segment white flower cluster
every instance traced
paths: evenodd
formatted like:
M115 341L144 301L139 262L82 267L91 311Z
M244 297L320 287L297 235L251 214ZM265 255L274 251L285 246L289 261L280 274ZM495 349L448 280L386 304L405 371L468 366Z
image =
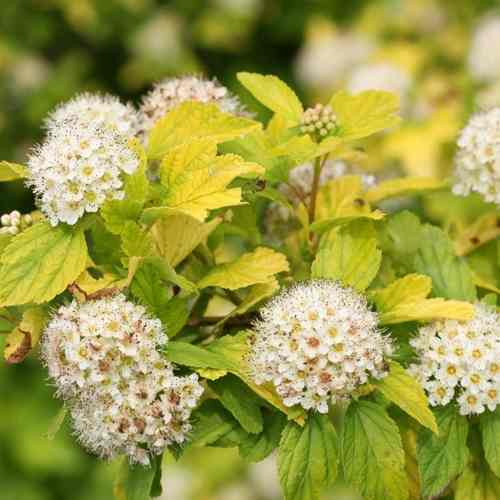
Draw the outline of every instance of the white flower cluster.
M491 49L500 46L500 16L488 16L479 24L474 34L469 51L468 61L469 71L474 78L480 81L487 82L491 82L500 77L500 59L498 58L496 50Z
M144 308L129 301L121 295L80 303L74 301L69 305L60 307L47 326L42 339L42 356L57 387L57 394L68 402L75 431L80 442L90 451L106 459L111 459L122 453L128 454L130 462L148 464L151 454L159 454L170 444L183 442L191 428L189 417L203 391L196 375L180 377L174 375L172 365L157 351L157 347L166 344L167 340L159 320L148 316Z
M122 189L123 183L121 177L122 173L132 174L139 165L137 154L129 147L126 136L107 126L102 126L84 118L71 117L52 127L45 142L34 150L28 161L29 176L27 183L34 191L41 209L53 226L61 222L73 225L87 212L96 212L107 199L121 199L125 195Z
M472 192L477 192L488 202L493 202L500 206L500 106L487 111L479 113L473 116L461 133L457 142L458 150L455 160L455 182L453 188L453 193L466 196Z
M138 122L137 112L131 104L123 104L117 97L107 94L103 95L87 93L83 93L64 103L57 107L49 116L45 123L46 128L50 132L57 132L62 125L69 120L77 118L84 124L92 124L101 128L110 128L117 132L126 136L131 137L135 135Z
M412 83L410 75L398 66L388 63L381 62L363 65L354 70L349 79L347 86L350 92L355 93L370 90L375 90L391 92L397 94L400 98L402 110L407 109L408 106L409 94Z
M164 116L175 107L183 102L192 100L204 103L214 103L224 112L241 116L250 116L236 96L230 93L227 88L216 81L193 76L188 76L181 78L166 79L155 85L153 89L144 97L139 112L139 131L145 138L156 122Z
M0 234L5 234L16 235L24 229L29 226L33 223L33 217L29 214L21 215L19 211L15 210L7 214L3 214L0 218Z
M493 412L500 403L500 315L485 305L477 304L475 308L475 317L467 322L448 320L436 321L419 329L418 334L411 342L419 357L419 363L411 366L410 370L418 379L428 394L430 404L434 406L447 404L454 400L458 402L461 415L480 414L487 408Z
M286 406L300 405L306 409L314 409L322 413L327 413L329 404L347 400L355 389L368 381L369 377L382 378L386 373L385 357L392 353L391 341L381 333L377 326L377 314L369 310L365 299L352 289L343 287L334 281L316 280L290 287L260 310L261 318L255 325L248 361L252 376L257 384L272 383Z

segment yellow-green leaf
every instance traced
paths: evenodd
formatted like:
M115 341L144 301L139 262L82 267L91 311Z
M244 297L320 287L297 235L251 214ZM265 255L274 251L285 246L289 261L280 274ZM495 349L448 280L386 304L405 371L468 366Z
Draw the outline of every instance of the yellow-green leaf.
M4 306L31 303L42 303L50 300L63 291L70 284L76 280L86 267L87 259L87 248L82 228L60 225L52 227L46 222L40 222L14 237L4 251L0 259L0 305Z
M261 283L267 283L273 275L289 270L289 265L287 259L284 255L269 248L259 247L254 251L243 255L234 261L217 266L198 282L198 287L203 288L214 286L234 290L256 284Z
M165 259L174 267L184 260L200 243L204 242L209 234L215 229L222 219L218 217L206 223L203 223L196 219L188 215L182 214L177 214L158 219L151 229L151 234L153 238L155 250L159 255Z
M299 99L290 87L276 76L270 75L263 75L255 73L241 72L236 75L240 82L251 92L253 96L267 107L276 113L281 115L294 124L298 123L302 117L303 107Z
M474 463L467 465L464 471L457 481L455 489L455 500L498 500L500 493L500 479L491 470L486 463L482 462L478 464Z
M94 278L86 269L78 278L75 282L76 287L86 296L94 294L104 289L122 289L127 286L127 279L121 277L109 272L105 272L100 278Z
M426 299L432 289L432 280L427 276L416 274L410 274L395 281L385 288L373 291L371 296L377 306L380 315L379 320L381 324L391 324L409 321L425 321L437 319L443 319L470 320L473 316L473 305L467 302L437 298Z
M0 161L0 182L10 181L17 180L27 177L26 169L24 166L19 164L5 161Z
M419 195L424 194L428 192L445 189L447 188L447 182L438 179L427 177L406 177L404 178L392 179L380 183L366 192L366 199L371 203L377 203L383 200L395 197Z
M459 232L454 241L455 248L457 255L462 256L466 255L475 250L480 246L499 237L500 235L500 216L495 212L490 212L481 216L470 225Z
M423 390L414 377L410 376L406 370L396 362L390 362L390 367L389 374L382 379L373 381L372 384L388 399L394 403L419 422L424 426L437 433L438 429L434 416L429 407L427 398Z
M165 189L162 202L170 209L187 214L203 222L207 216L209 210L241 204L241 188L227 188L228 184L237 177L248 174L262 173L264 169L255 163L245 162L241 157L234 155L229 155L216 156L217 150L215 141L208 139L203 139L174 149L163 159L160 169L161 182ZM158 209L153 208L144 212L153 211Z
M150 132L147 152L148 158L155 160L161 159L171 149L182 144L196 141L202 138L218 143L237 138L261 128L260 123L249 119L236 116L222 112L215 104L210 104L193 101L189 101L181 104L173 109L164 117L158 121Z
M13 364L22 362L33 348L35 347L45 326L48 315L46 310L41 307L34 307L24 311L22 318L19 324L6 338L4 357L7 363Z
M397 95L388 92L371 90L352 95L344 91L340 91L334 94L330 103L337 117L339 128L339 136L345 140L353 140L365 137L382 130L396 125L401 121L397 114L399 110L399 99Z
M324 278L336 280L340 280L344 285L351 286L359 291L365 290L376 276L381 263L382 256L381 252L377 247L377 240L370 221L360 220L339 228L334 228L323 235L318 252L312 266L311 271L313 278Z

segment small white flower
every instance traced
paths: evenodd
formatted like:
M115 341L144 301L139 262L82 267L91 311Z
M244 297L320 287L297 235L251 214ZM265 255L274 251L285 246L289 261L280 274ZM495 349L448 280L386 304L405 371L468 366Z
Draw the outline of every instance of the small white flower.
M479 113L473 116L461 133L457 142L458 150L455 160L455 182L453 188L454 194L466 196L472 192L478 192L486 201L500 205L500 106L487 111Z
M83 303L74 302L60 308L50 321L42 337L42 356L56 385L58 395L66 400L71 413L74 428L80 442L90 451L106 459L111 459L122 453L127 454L131 462L148 464L152 455L160 453L171 444L183 442L191 428L189 421L192 409L196 406L203 391L196 374L180 377L174 375L172 366L156 349L168 342L160 321L147 315L144 308L129 301L122 295L116 296Z
M472 39L468 59L468 64L470 72L475 79L485 82L491 82L497 79L500 75L500 61L495 50L491 48L500 46L500 16L488 16L479 24Z
M46 215L50 223L55 226L61 222L73 225L87 212L96 212L106 199L119 199L123 197L121 173L132 173L140 163L136 154L128 145L127 138L112 127L106 127L92 122L87 124L76 116L53 126L46 141L33 152L28 161L28 176L27 185L33 188L42 212Z
M333 281L318 280L295 285L271 300L260 312L261 320L256 323L248 363L253 377L257 384L272 382L286 406L299 404L306 409L313 409L326 414L329 404L348 399L355 388L367 382L369 377L380 378L386 374L384 358L392 353L391 342L378 331L376 313L369 310L365 299L350 288L345 288Z
M222 112L240 116L250 116L236 96L216 81L195 76L185 76L187 77L166 79L156 84L150 92L144 97L139 110L139 132L145 141L149 132L158 120L163 117L175 107L186 101L195 101L216 104Z
M493 412L499 402L500 386L500 315L494 310L482 304L476 304L474 318L466 323L453 320L440 320L420 328L416 337L410 342L416 351L420 361L409 368L427 392L431 405L445 405L454 399L458 402L462 415L481 413L486 407ZM439 352L443 355L435 356Z

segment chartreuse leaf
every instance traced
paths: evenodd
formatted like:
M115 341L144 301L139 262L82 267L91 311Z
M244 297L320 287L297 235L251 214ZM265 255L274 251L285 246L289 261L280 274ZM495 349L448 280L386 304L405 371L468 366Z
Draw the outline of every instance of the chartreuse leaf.
M334 228L324 234L320 242L320 246L311 270L313 278L327 278L341 281L346 285L362 291L367 288L378 272L382 257L381 251L377 247L377 241L373 228L368 221L360 220L339 228Z
M182 214L177 214L158 219L151 229L151 233L154 243L155 252L166 260L171 265L175 267L181 262L201 243L205 241L208 236L221 222L221 218L217 217L206 223L203 223L196 219L188 215Z
M52 227L46 222L39 222L13 238L2 254L0 260L0 306L47 302L63 291L70 284L76 280L86 267L87 259L87 248L82 228L63 225Z
M286 256L269 248L259 247L252 252L244 254L234 261L216 266L204 277L198 283L199 289L214 286L234 290L256 284L269 282L273 275L289 270L289 265Z
M338 135L345 140L353 140L362 138L387 128L395 126L401 121L397 114L399 110L399 99L397 95L388 92L371 90L352 95L344 91L340 91L334 94L330 103L337 117L339 128Z
M436 433L438 432L437 424L433 414L429 408L427 398L422 388L419 384L402 366L395 362L391 361L388 375L382 379L373 381L372 384L388 399L394 403L424 426Z
M489 212L479 217L470 225L459 231L455 238L455 248L457 255L461 256L466 255L477 249L480 246L499 237L500 235L500 219L496 211L492 212Z
M241 204L241 188L228 188L229 183L239 176L262 173L264 169L255 163L245 162L241 157L229 154L217 157L217 146L215 140L205 139L200 140L179 146L169 152L162 161L160 168L160 178L164 191L162 198L163 207L155 207L145 210L144 221L163 215L170 215L174 212L182 212L203 222L207 216L209 210Z
M386 218L382 224L382 227L378 234L381 248L393 257L404 262L409 261L411 266L411 255L417 251L421 243L422 224L416 215L408 211L403 211Z
M4 161L0 161L0 182L10 181L17 180L27 177L26 167L22 165L15 163Z
M350 404L347 410L344 421L341 442L341 461L345 479L357 489L364 498L372 500L406 500L408 496L408 482L405 470L405 458L400 435L397 426L382 407L370 401L358 400Z
M229 372L237 376L259 396L284 413L299 422L303 422L302 413L293 408L285 407L280 398L276 393L272 385L268 384L257 385L252 380L245 359L249 349L248 337L249 332L243 331L234 336L225 336L204 347L196 346L185 342L175 341L168 342L165 355L171 362L197 369L205 369L218 370L217 378Z
M260 302L274 294L279 288L279 283L273 276L268 282L254 285L255 286L250 287L249 292L239 305L228 315L229 317L244 314Z
M148 158L155 160L161 159L174 147L196 141L202 138L218 143L230 140L261 129L261 124L253 120L236 116L222 112L217 105L191 101L180 104L158 121L150 132L147 151Z
M157 468L150 466L134 465L130 465L127 459L123 458L113 489L113 493L116 500L150 500L150 495Z
M153 240L150 234L136 222L128 220L124 225L121 234L121 238L122 242L121 246L124 253L130 257L145 257L151 255L153 250Z
M278 458L278 472L285 500L315 500L319 499L323 490L333 483L337 474L338 448L336 432L328 416L317 413L312 413L302 428L294 422L289 422L283 431L279 447Z
M321 187L318 193L315 216L315 221L311 226L311 230L321 233L337 225L345 224L359 218L366 218L375 220L379 220L383 218L384 214L378 210L372 211L363 194L362 181L360 176L342 176L337 179L330 181Z
M116 235L120 235L125 229L127 222L136 222L139 218L142 212L143 205L140 201L125 199L123 200L109 200L105 202L101 208L100 213L104 221L104 225L109 232Z
M255 434L260 433L263 429L263 421L261 412L259 407L260 405L259 398L238 378L231 374L225 376L209 383L210 388L215 392L224 406L238 421L245 431Z
M427 276L416 274L410 274L395 281L385 288L376 290L371 293L371 297L376 304L381 324L391 324L417 320L452 319L467 321L472 318L474 310L472 304L463 301L447 300L440 298L426 299L432 288L432 280Z
M276 113L281 115L294 124L298 124L303 114L303 107L299 99L290 87L276 76L270 75L263 75L255 73L239 72L236 77L244 86L257 100Z
M482 461L478 463L469 464L456 482L454 500L498 500L500 493L500 479L490 469L487 464Z
M122 289L127 286L127 279L110 272L105 272L100 278L94 278L86 269L78 278L75 283L79 291L83 292L86 296L94 294L104 289Z
M146 153L143 147L137 139L134 138L129 141L129 145L136 153L139 159L139 165L133 173L129 175L125 175L124 184L124 188L126 199L135 201L143 204L147 201L149 193L149 183L146 172L147 166L147 160Z
M420 195L432 191L446 189L448 185L445 181L427 177L406 177L395 179L387 180L370 189L366 193L366 198L369 202L374 204L389 198L404 196Z
M279 444L281 438L281 434L287 422L286 417L280 412L272 412L267 411L263 417L264 425L261 434L248 434L240 444L239 449L240 456L245 460L251 462L260 462L270 455Z
M29 353L37 344L48 317L48 311L42 307L33 307L25 310L21 320L17 327L6 337L4 356L6 362L11 364L18 363L24 360Z
M437 421L439 434L435 434L426 429L420 429L417 438L417 458L420 472L422 493L424 497L431 497L436 496L445 489L450 482L462 473L467 463L469 454L467 447L468 423L466 417L459 415L457 409L452 404L446 407L434 409L434 413Z
M446 298L473 302L477 296L472 273L464 259L456 256L451 242L441 229L430 225L424 225L420 233L421 237L420 247L414 259L415 270L432 278L434 295Z
M486 460L494 473L500 478L500 410L497 408L494 412L488 411L481 415L479 419L482 438L483 447Z

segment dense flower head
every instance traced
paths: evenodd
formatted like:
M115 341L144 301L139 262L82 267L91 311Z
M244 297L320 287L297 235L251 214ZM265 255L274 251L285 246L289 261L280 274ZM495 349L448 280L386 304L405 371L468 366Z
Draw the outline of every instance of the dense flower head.
M269 302L260 312L261 318L255 325L248 361L253 378L257 384L272 383L286 406L300 405L305 409L314 409L322 413L327 413L329 404L347 400L355 389L368 381L370 377L381 378L386 374L386 366L384 358L392 353L391 341L381 333L377 325L377 315L369 309L366 300L352 289L344 287L333 281L315 280L296 285L286 290Z
M479 414L487 409L494 411L500 402L500 315L492 309L482 304L476 304L474 318L467 322L452 320L440 320L420 328L417 335L411 342L418 355L418 363L411 365L410 370L418 379L428 394L430 405L446 405L452 401L458 402L461 415Z
M120 199L124 197L122 173L132 174L139 165L138 155L128 146L127 138L115 130L93 123L82 123L79 118L74 117L61 122L49 133L45 142L34 150L28 161L28 178L27 183L34 191L41 209L53 226L61 222L73 225L87 212L96 212L107 199Z
M33 224L33 217L29 214L21 215L19 211L15 210L9 213L1 215L0 220L0 234L5 234L16 235L24 229L28 227Z
M300 129L303 134L309 134L318 140L326 136L335 130L336 126L336 117L330 105L323 106L322 104L318 103L313 107L306 109L302 116Z
M135 136L137 124L137 112L131 104L124 104L117 97L107 94L103 95L99 94L83 93L64 103L57 107L49 116L45 123L46 127L49 132L59 129L60 126L69 119L79 118L83 126L91 124L104 128L110 128L128 137Z
M139 131L145 137L157 121L178 105L186 101L196 101L204 103L212 103L218 106L221 111L240 116L250 116L241 103L237 96L233 95L228 89L217 81L194 76L185 76L187 77L166 79L156 84L150 92L144 97L139 112Z
M491 82L500 77L500 62L496 50L491 49L500 46L500 16L488 16L478 25L471 42L468 59L469 71L474 78L480 81L487 82Z
M471 192L477 192L488 202L493 202L500 206L500 106L487 111L478 113L471 118L467 125L462 131L457 141L458 151L455 160L455 182L453 188L454 193L460 195L467 195Z
M42 343L42 355L57 389L57 394L68 402L75 431L80 441L89 451L109 459L123 453L127 454L131 462L149 463L150 454L159 454L170 444L183 442L191 428L189 418L203 390L196 375L179 377L174 374L172 366L156 349L168 342L159 319L151 318L142 306L134 304L120 294L114 296L81 303L75 301L60 308L50 321L44 333Z

